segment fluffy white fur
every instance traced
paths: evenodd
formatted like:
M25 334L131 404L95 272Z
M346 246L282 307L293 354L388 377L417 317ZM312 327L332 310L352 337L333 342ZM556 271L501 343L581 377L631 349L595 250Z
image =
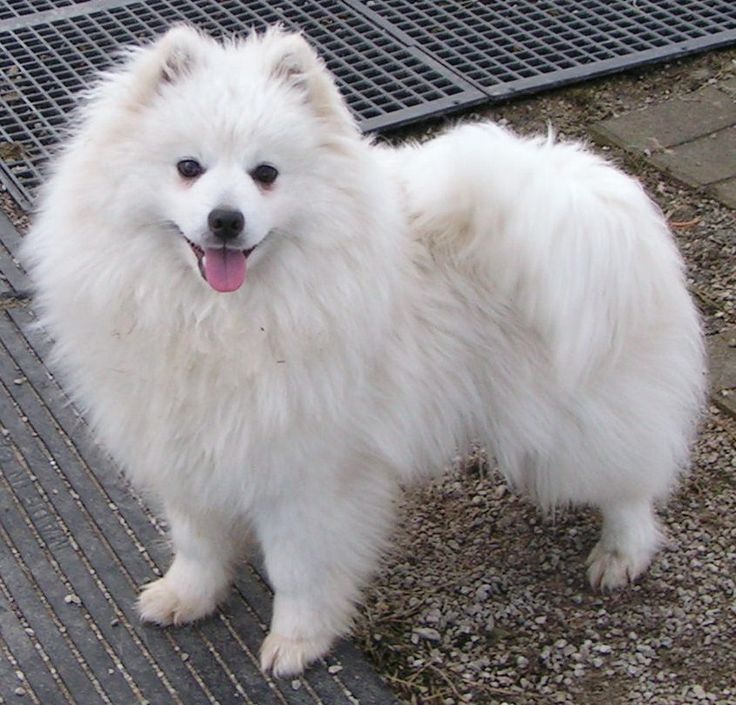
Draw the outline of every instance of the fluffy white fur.
M275 595L273 621L262 651L262 666L280 675L297 673L347 630L360 588L374 567L389 528L397 483L442 468L456 451L475 439L489 444L509 482L547 508L574 502L601 508L603 532L588 561L593 587L616 588L635 578L648 566L660 539L652 504L668 494L685 463L704 392L703 352L698 317L686 290L682 263L662 217L637 182L576 144L556 144L551 138L521 139L493 124L461 126L426 144L384 149L361 137L324 66L300 37L275 31L222 45L180 26L149 47L135 50L91 92L76 132L56 161L23 253L35 284L42 323L55 339L55 362L105 444L135 482L161 498L172 527L175 558L165 577L145 587L139 601L142 618L165 625L203 618L226 595L243 536L252 532L261 544ZM187 239L203 244L210 210L226 204L245 215L245 247L257 246L248 259L246 283L233 294L216 293L202 278ZM261 188L248 173L264 160L281 171L272 188ZM180 178L175 165L183 157L197 157L208 170L192 182Z

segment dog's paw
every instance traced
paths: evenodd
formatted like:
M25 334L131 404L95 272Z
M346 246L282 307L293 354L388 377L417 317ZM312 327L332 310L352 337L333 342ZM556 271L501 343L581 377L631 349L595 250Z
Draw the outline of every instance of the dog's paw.
M591 552L587 560L588 568L588 578L592 588L603 592L615 590L626 586L631 583L645 571L650 561L650 554L638 555L618 549L603 546L603 542L599 541Z
M139 614L143 621L150 622L163 626L185 624L207 616L216 609L218 602L214 596L202 593L196 594L187 594L179 588L171 578L165 577L145 585L139 597L137 605Z
M270 633L266 638L261 649L260 660L262 671L271 673L277 677L286 677L299 675L311 663L325 655L329 650L332 644L332 637L319 637L310 639L298 638L289 638L276 633Z

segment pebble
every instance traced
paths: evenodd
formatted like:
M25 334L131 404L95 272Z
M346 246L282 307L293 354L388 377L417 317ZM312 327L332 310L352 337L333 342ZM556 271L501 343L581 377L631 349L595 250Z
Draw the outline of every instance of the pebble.
M413 629L413 634L417 636L419 639L423 639L431 641L441 641L441 636L439 631L433 628L425 627L421 627Z

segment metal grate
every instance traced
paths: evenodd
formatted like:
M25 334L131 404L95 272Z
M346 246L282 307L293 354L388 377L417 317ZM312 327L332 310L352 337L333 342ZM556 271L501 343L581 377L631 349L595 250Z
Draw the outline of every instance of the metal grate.
M8 2L0 3L0 20L5 20L11 18L20 17L46 11L49 11L81 4L86 0L11 0Z
M399 40L346 4L335 0L293 2L192 0L188 2L155 0L135 3L37 25L31 23L0 34L0 68L4 79L0 87L0 102L5 104L6 112L0 119L0 139L7 143L4 156L6 181L16 196L30 201L30 192L40 181L39 169L74 104L74 95L85 86L93 71L108 66L117 47L150 37L166 29L174 19L186 19L212 34L242 32L247 28L261 28L276 22L304 31L324 56L350 106L367 130L412 119L429 111L439 112L483 98L482 93L413 47L403 45Z
M731 0L639 0L579 0L532 2L469 2L465 0L375 0L366 3L367 11L374 19L403 33L414 43L483 90L490 97L506 96L544 86L548 87L694 51L736 41L736 4Z
M59 138L76 93L85 86L92 72L108 65L117 47L156 35L175 21L188 20L214 35L235 33L277 22L304 31L325 58L364 130L380 130L474 105L736 42L736 4L731 0L560 0L501 0L492 3L475 0L159 0L0 0L0 179L22 205L28 206L40 178L40 167Z

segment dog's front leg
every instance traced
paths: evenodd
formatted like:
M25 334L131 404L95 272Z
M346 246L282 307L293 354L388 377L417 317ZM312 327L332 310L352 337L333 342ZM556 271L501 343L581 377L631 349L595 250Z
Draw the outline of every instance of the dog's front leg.
M311 487L300 483L298 490L260 507L255 520L255 528L263 549L267 572L275 593L271 628L261 650L261 668L278 676L297 675L311 662L325 655L336 638L348 631L361 587L373 569L391 521L395 484L387 475L374 470L358 478L353 475L335 482L314 482Z
M184 624L211 614L226 595L232 579L232 566L237 557L240 543L236 538L232 523L224 521L214 513L175 510L169 507L166 512L171 528L171 536L175 552L174 559L165 576L145 586L138 600L138 609L142 619L159 625Z

